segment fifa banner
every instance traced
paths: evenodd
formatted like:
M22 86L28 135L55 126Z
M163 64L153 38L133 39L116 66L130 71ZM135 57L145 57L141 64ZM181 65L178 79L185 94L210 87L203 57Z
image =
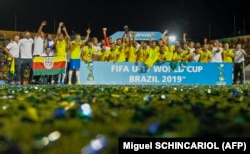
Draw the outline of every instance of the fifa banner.
M154 35L152 39L153 40L159 40L161 38L162 34L161 32L141 31L135 31L135 40L150 40L152 32L153 34L154 32ZM111 40L115 40L119 38L122 38L123 34L124 36L124 31L117 31L117 32L113 34L110 37L113 39Z
M195 63L191 62L184 65L176 62L174 69L172 63L168 62L162 63L157 63L150 68L146 67L144 63L140 63L136 66L135 63L127 62L119 62L115 63L111 62L93 62L89 63L81 62L80 79L81 84L92 84L96 85L100 84L105 85L232 85L232 63Z
M33 60L33 64L32 66L33 70L33 74L34 76L39 75L55 75L63 73L65 73L66 59L65 57L34 57Z

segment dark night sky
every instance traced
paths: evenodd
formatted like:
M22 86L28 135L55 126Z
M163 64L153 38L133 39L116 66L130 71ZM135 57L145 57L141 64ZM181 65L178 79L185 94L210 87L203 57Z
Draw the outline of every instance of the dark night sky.
M234 28L236 29L236 33L246 34L250 34L250 16L247 5L245 0L238 0L233 3L228 1L200 0L167 0L163 1L157 0L148 1L136 0L107 0L109 1L93 0L89 1L85 0L0 0L0 29L9 30L14 30L21 31L28 30L33 32L36 31L42 20L46 20L48 24L44 29L45 32L53 33L57 26L59 21L64 21L69 33L77 32L85 36L85 29L90 27L92 31L91 36L95 36L102 37L101 27L108 27L108 36L115 32L123 30L123 25L128 25L131 30L140 31L164 31L164 29L168 29L170 33L177 35L177 38L181 38L183 31L187 33L189 39L200 39L205 37L213 39L231 36L234 36ZM54 26L54 21L56 21L56 26Z

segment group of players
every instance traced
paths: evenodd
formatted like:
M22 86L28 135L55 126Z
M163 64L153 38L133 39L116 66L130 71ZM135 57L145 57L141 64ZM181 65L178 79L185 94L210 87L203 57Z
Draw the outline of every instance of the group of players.
M32 80L37 78L32 76L32 58L38 56L59 56L67 59L69 66L65 66L65 73L58 75L57 83L61 84L65 83L72 84L72 77L74 70L76 77L76 84L80 84L80 65L81 61L88 62L98 61L115 62L131 62L136 63L143 62L148 67L152 67L155 62L206 62L204 63L213 62L229 62L234 63L234 79L233 83L236 83L238 79L238 74L240 74L239 79L241 84L243 81L243 73L242 66L244 62L244 58L248 54L241 48L241 44L237 44L234 48L230 48L228 43L223 44L217 40L209 44L206 38L203 44L186 41L186 33L183 34L183 44L182 46L178 40L172 44L167 36L168 30L165 30L162 35L161 39L157 40L153 40L155 34L151 32L151 39L148 41L141 41L139 42L135 39L136 33L126 30L121 38L114 40L106 35L107 28L102 28L103 38L101 42L99 42L97 37L90 38L91 29L87 29L85 38L83 40L79 33L75 33L73 38L70 37L68 33L65 25L63 22L59 22L57 33L55 38L50 34L45 35L42 28L48 23L44 20L39 27L36 35L33 39L28 31L25 32L23 38L19 39L20 35L15 35L12 40L4 49L5 53L15 61L15 67L16 77L15 75L16 84L23 84L24 78L24 71L27 67L30 68L30 84ZM67 75L67 81L65 81L66 75L66 67L70 68ZM51 83L55 83L53 76L51 82Z

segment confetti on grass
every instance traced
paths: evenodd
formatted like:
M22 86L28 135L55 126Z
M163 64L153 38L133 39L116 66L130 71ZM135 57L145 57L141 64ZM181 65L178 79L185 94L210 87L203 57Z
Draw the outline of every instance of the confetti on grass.
M136 86L102 85L98 86L92 85L76 86L58 85L38 85L34 86L30 86L1 86L0 89L0 146L1 144L0 153L9 152L8 150L13 149L22 153L36 153L43 154L66 153L80 153L84 151L91 152L96 149L96 152L102 151L102 154L107 154L116 153L118 149L118 137L144 137L150 135L160 137L194 137L198 136L221 137L250 137L250 104L249 85L231 86L142 86ZM97 135L102 133L102 137Z

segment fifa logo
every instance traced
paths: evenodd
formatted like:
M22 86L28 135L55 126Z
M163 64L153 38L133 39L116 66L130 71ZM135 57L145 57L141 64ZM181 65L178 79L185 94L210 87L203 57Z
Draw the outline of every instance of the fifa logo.
M224 64L219 64L218 68L219 72L219 77L218 78L217 85L226 85L226 81L225 83L224 79L225 81L224 74L223 70Z
M89 81L93 81L94 80L93 69L93 64L94 63L90 62L86 64L88 65L86 67L88 71L88 75L87 80Z

